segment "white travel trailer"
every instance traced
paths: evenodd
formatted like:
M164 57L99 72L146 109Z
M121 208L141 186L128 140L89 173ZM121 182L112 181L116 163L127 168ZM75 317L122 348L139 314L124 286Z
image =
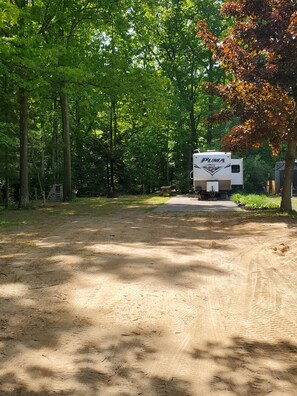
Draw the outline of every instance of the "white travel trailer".
M205 152L198 152L193 154L193 186L196 193L202 198L220 196L227 198L228 194L232 191L242 189L243 187L243 159L231 159L231 152L224 152L209 151Z

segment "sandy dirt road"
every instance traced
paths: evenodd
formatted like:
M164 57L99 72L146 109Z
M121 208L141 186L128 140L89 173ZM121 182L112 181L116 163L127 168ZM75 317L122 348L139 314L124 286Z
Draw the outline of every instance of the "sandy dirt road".
M78 396L210 396L297 395L297 235L296 222L283 218L274 220L260 219L251 214L235 213L186 214L160 213L136 209L95 218L87 217L71 217L60 223L43 224L14 231L1 238L0 258L1 300L0 333L0 395L11 396L61 395Z

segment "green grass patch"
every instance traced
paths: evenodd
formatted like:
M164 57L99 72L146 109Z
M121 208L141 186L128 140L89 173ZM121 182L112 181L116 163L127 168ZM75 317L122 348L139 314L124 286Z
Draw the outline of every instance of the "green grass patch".
M0 232L8 228L45 222L48 223L62 217L87 216L95 217L113 213L123 210L130 210L140 208L144 210L149 210L158 205L165 203L170 197L163 197L152 195L126 196L128 195L115 198L98 197L94 198L78 198L72 202L55 202L47 201L44 206L41 201L32 202L33 207L27 210L7 210L3 208L0 209Z

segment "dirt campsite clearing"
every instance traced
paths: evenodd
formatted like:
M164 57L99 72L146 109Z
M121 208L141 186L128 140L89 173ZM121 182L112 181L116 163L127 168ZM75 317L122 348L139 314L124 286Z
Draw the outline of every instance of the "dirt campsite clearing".
M31 224L17 226L1 235L0 246L1 311L0 328L0 396L43 396L58 395L81 396L208 396L297 395L297 221L288 217L259 216L253 213L196 212L192 213L158 213L143 207L134 206L97 216L83 213L63 217L54 215Z

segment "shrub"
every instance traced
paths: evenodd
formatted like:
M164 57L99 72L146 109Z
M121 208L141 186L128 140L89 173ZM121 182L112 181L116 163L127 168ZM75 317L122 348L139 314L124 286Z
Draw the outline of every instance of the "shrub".
M238 193L231 195L231 199L236 203L241 206L243 206L248 209L277 209L279 208L279 204L275 202L272 198L267 197L266 195L252 194L245 195Z

